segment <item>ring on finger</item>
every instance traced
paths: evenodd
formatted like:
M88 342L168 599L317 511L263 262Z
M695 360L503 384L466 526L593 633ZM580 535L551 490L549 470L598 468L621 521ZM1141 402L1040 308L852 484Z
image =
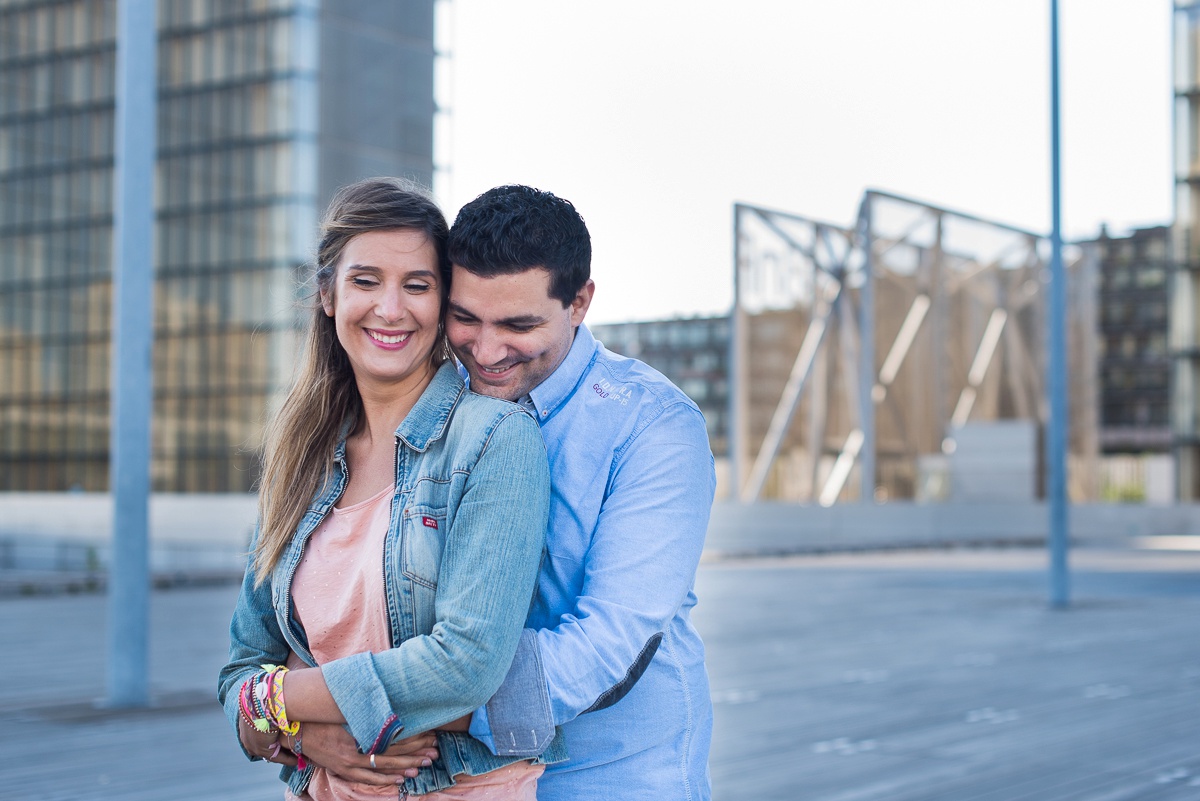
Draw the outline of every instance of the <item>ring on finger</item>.
M375 758L375 754L371 754L369 759L370 765L372 769L376 769L377 767Z

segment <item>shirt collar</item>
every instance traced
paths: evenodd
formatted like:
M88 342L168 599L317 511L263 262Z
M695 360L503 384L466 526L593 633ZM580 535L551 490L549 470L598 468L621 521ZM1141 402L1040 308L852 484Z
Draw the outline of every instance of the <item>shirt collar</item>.
M547 419L574 394L583 376L594 360L598 343L585 325L581 323L576 330L572 345L565 358L553 372L528 394L536 412L535 416L541 423Z

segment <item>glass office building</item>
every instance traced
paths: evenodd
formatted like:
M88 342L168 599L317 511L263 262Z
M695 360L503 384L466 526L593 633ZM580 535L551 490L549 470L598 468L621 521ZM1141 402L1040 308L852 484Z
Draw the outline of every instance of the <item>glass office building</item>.
M159 0L158 153L156 182L153 485L157 492L241 492L253 486L264 414L290 380L306 292L301 285L321 210L337 186L370 175L402 175L430 185L433 171L433 0L378 3L333 0ZM103 491L108 488L114 96L116 2L112 0L0 0L0 415L0 490Z

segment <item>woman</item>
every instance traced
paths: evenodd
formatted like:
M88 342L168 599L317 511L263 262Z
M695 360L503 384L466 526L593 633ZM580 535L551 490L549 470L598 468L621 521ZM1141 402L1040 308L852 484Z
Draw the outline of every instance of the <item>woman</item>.
M468 393L448 356L442 323L450 272L445 250L447 224L433 201L398 179L371 179L344 188L326 211L316 262L317 297L300 374L268 431L259 502L259 527L231 628L230 660L220 674L219 696L248 756L282 763L288 798L353 799L432 793L431 798L531 798L544 764L565 757L558 740L535 762L496 756L463 732L446 732L416 737L468 714L486 702L505 677L530 603L544 543L550 486L545 454L537 424L517 406ZM343 723L364 755L358 763L333 767L306 764L303 740L309 734L309 756L322 759L312 745L340 733ZM401 732L408 740L388 751Z

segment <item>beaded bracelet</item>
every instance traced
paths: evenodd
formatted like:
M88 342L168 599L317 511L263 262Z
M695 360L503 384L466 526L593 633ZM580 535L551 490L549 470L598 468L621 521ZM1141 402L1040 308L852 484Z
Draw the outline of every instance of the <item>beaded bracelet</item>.
M271 722L259 708L257 704L253 687L256 679L252 678L243 683L239 693L239 702L240 712L243 717L255 730L265 734L278 733L278 729L272 726Z

